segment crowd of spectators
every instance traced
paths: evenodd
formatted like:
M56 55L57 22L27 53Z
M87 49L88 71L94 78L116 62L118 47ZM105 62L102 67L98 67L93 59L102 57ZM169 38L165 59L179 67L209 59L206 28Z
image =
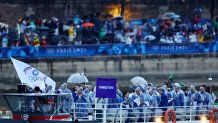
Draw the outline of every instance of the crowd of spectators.
M97 13L86 16L80 16L78 15L66 17L63 21L53 16L51 19L47 19L35 16L25 17L18 20L16 29L6 29L3 26L0 30L1 43L2 47L13 46L39 46L56 45L60 46L65 45L98 44L124 43L125 44L148 43L183 43L204 42L208 42L216 40L217 31L218 25L218 19L202 19L199 13L192 17L194 18L185 19L176 14L172 12L169 12L164 14L158 19L135 20L129 21L124 21L123 16L115 17L109 14L105 14L101 15Z

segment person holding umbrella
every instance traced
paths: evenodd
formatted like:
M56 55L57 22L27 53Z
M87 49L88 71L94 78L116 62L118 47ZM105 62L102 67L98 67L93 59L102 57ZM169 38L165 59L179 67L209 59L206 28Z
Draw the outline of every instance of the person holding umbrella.
M76 113L77 111L76 116L78 118L83 118L88 116L88 113L93 112L90 110L91 106L91 105L90 101L87 96L83 90L82 86L81 88L80 86L78 89L77 87L76 94L75 100L74 100L76 105L75 106L76 111L75 109ZM89 109L87 109L88 107Z
M159 104L160 100L160 96L156 94L156 89L155 88L151 88L147 91L149 92L146 94L145 100L145 104L146 106L152 108L150 110L154 111L152 110L154 110L153 107L157 107Z
M140 111L140 117L138 121L141 122L143 114L143 108L142 108L145 104L145 97L144 93L140 90L140 87L136 87L135 92L131 97L129 100L130 100L130 104L134 107L132 108L136 108L135 109Z
M138 87L135 89L135 93L130 97L131 103L133 104L133 108L134 106L135 108L144 106L144 102L145 96L140 89L140 87Z

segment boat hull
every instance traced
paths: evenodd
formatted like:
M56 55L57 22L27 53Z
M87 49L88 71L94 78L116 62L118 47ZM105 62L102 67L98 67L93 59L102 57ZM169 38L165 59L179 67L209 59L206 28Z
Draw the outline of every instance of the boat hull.
M0 123L74 123L71 121L55 121L43 120L45 121L40 120L28 121L21 120L7 119L0 119ZM97 123L97 121L79 121L79 123Z

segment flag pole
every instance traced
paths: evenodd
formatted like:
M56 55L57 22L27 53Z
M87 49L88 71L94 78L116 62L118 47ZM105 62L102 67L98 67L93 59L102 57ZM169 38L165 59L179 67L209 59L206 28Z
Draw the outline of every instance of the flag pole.
M207 79L210 81L210 94L212 94L212 82L211 71L210 74L210 78Z

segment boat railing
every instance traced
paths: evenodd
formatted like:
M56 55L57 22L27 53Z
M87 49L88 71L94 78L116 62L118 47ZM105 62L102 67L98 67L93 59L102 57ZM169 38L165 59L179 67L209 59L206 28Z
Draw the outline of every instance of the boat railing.
M167 110L173 110L175 113L177 122L178 121L197 121L195 120L207 121L211 120L216 121L218 117L218 111L216 107L214 106L190 106L172 107L174 106L168 107L152 107L138 106L136 107L128 106L123 103L106 104L102 104L96 103L98 104L84 103L74 103L71 107L72 120L96 120L100 122L101 123L122 123L129 122L127 123L136 122L138 123L143 122L165 122L166 120L171 121L174 117L170 115L164 115ZM1 116L5 116L2 118L10 118L13 116L12 115L11 111L0 111L0 118ZM172 112L169 112L169 114L172 114Z
M210 117L209 114L211 110L214 106L194 106L168 107L143 107L145 106L129 107L127 106L122 103L116 104L117 103L111 104L100 104L80 103L75 103L72 109L72 112L73 120L79 119L77 120L84 120L93 119L103 123L109 122L113 123L117 122L121 123L122 122L124 123L128 121L129 122L138 122L136 123L143 122L163 122L167 119L163 116L167 110L171 109L176 112L175 113L177 122L178 121L187 121L202 120L209 121ZM169 121L172 117L168 117ZM218 114L214 114L212 115L216 115Z

